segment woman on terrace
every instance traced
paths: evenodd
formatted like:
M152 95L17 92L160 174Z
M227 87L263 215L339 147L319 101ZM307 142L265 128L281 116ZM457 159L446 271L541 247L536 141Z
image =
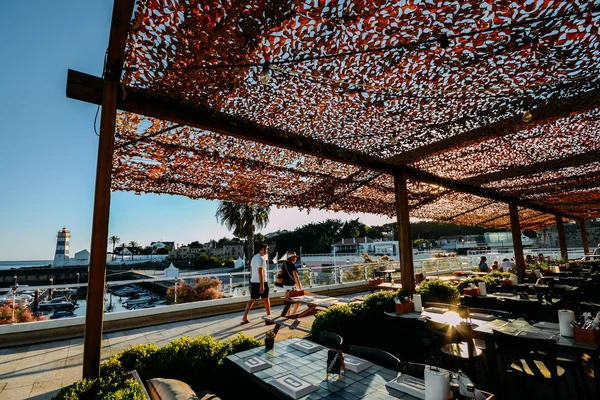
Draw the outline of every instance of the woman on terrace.
M489 268L486 261L487 261L487 258L484 256L482 256L480 260L479 266L479 270L482 272L489 272Z

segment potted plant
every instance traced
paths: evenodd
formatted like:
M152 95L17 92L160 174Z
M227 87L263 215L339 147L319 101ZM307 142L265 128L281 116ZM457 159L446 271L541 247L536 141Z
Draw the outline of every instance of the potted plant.
M275 340L275 333L271 330L270 330L266 332L265 342L265 346L266 350L272 350L274 346Z
M397 293L396 297L394 298L395 304L395 309L396 313L408 313L414 311L414 303L412 299L412 292L404 289L400 289Z

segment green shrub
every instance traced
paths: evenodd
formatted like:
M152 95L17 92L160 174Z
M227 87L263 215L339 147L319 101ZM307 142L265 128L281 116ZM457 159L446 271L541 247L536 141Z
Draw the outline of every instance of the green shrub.
M344 339L344 343L361 344L367 344L376 340L380 345L381 330L385 327L384 317L385 319L384 311L393 312L395 309L394 297L410 295L409 291L401 290L396 292L392 291L383 291L371 294L366 297L364 302L345 305L335 306L316 314L311 330L312 337L318 337L322 331L328 331L341 335Z
M462 281L457 285L457 289L460 295L463 293L463 289L469 286L470 283L473 283L477 287L479 282L485 282L487 291L489 291L499 285L501 279L508 279L511 273L507 273L498 271L493 271L489 274L484 276L476 276Z
M227 378L222 370L224 360L228 355L264 345L261 341L240 334L230 340L218 341L210 336L202 336L195 339L184 337L178 338L162 348L152 344L138 345L115 354L101 366L101 378L93 380L81 380L72 385L61 390L53 399L59 400L84 399L104 399L108 400L143 399L140 385L135 381L126 378L127 372L134 370L138 372L141 378L145 380L156 377L177 379L186 382L196 389L209 389L216 393L226 384Z
M90 380L83 379L71 385L60 390L53 399L74 400L93 400L97 399L106 400L145 400L145 395L142 387L139 382L133 379L128 379L123 375L117 375L113 374L108 376Z
M433 279L422 282L416 291L422 296L422 302L437 302L451 304L458 304L460 295L455 285L450 282L443 281L439 279Z

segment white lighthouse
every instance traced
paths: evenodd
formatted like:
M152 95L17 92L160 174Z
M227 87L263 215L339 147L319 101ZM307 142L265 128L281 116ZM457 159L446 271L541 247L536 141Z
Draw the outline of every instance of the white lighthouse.
M68 265L69 261L70 241L70 233L64 226L61 231L58 232L57 237L57 242L55 255L53 265L53 267L60 267Z

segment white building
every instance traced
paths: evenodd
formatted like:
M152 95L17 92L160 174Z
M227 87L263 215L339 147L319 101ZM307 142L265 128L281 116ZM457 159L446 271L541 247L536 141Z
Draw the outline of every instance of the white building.
M64 227L57 233L57 242L54 260L53 267L60 267L65 266L69 259L70 245L70 232Z
M57 242L54 260L52 266L55 267L78 266L84 266L89 264L90 254L88 250L82 250L76 253L74 258L70 258L70 240L71 234L64 226L61 231L58 232L57 237Z

